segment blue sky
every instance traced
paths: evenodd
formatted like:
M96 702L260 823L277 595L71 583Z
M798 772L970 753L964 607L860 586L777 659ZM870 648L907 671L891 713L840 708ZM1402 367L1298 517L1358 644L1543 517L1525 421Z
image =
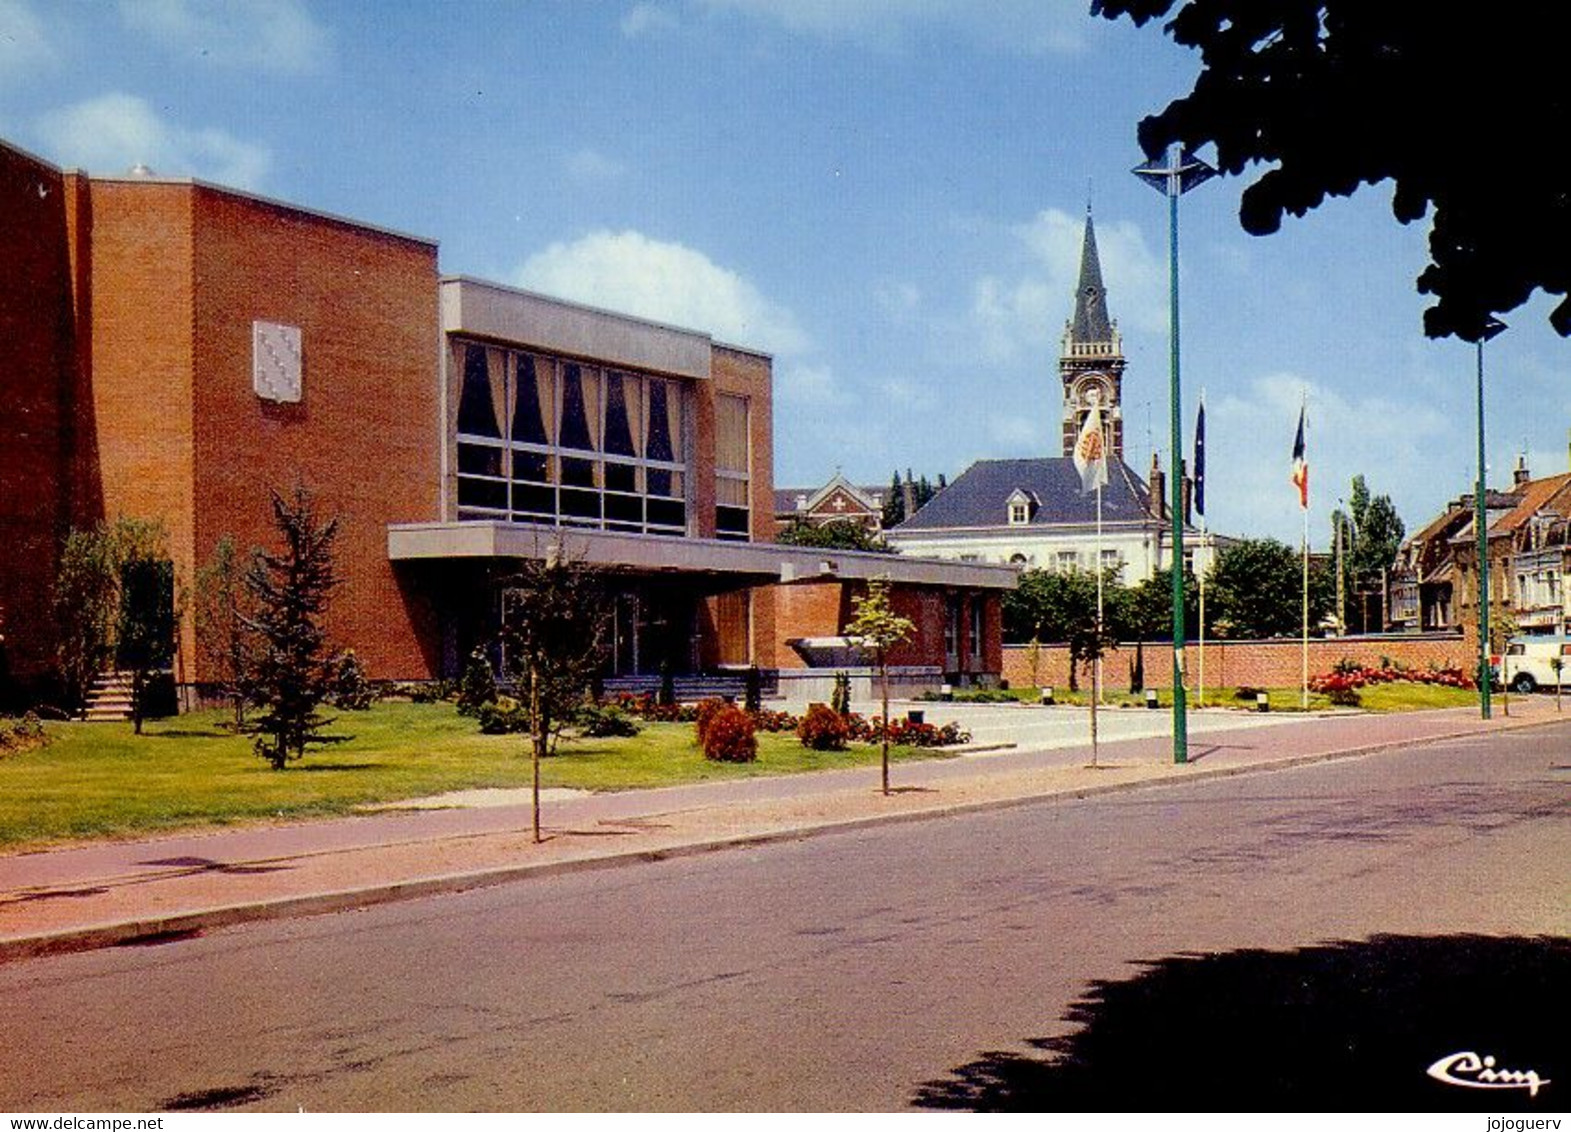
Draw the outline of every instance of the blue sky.
M1137 120L1190 88L1198 62L1155 30L1090 18L1088 0L556 0L344 3L327 0L0 0L0 137L61 165L117 174L142 161L163 175L197 177L440 240L442 267L701 329L775 354L777 484L818 484L839 468L855 480L885 484L895 468L952 478L975 459L1059 454L1058 346L1069 314L1087 199L1093 203L1110 308L1125 336L1126 458L1143 474L1154 443L1168 463L1166 204L1132 175ZM1424 340L1413 280L1424 264L1425 225L1399 226L1389 215L1389 186L1370 187L1260 240L1236 224L1240 180L1214 180L1184 198L1181 218L1185 448L1200 388L1208 394L1209 524L1218 531L1298 540L1302 522L1287 474L1300 397L1309 397L1312 542L1327 544L1330 512L1355 473L1392 498L1411 531L1472 485L1475 353L1467 344ZM1568 470L1567 346L1547 327L1542 296L1516 312L1487 353L1490 483L1505 484L1520 452L1539 476Z

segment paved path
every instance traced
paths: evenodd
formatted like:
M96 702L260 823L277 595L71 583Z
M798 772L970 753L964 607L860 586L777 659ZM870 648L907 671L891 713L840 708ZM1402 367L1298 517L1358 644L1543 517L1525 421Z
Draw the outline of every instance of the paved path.
M1388 715L1283 716L1212 710L1191 715L1189 764L1172 765L1167 713L1134 709L1103 711L1098 767L1089 768L1085 709L921 704L931 722L958 719L977 736L969 755L892 767L893 794L881 796L873 768L604 794L552 791L545 797L545 842L533 843L527 792L481 792L438 810L411 804L354 817L116 842L0 857L0 960L142 940L277 916L309 914L509 882L546 872L601 867L889 821L916 820L951 813L1262 769L1525 726L1564 724L1551 698L1512 699L1512 716L1482 721L1474 708Z

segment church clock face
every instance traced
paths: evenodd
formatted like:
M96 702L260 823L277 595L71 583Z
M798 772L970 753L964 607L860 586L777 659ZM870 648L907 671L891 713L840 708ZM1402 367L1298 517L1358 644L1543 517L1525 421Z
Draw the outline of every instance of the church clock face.
M1106 376L1099 374L1089 374L1078 378L1075 387L1075 402L1080 408L1089 409L1100 406L1109 406L1112 401Z

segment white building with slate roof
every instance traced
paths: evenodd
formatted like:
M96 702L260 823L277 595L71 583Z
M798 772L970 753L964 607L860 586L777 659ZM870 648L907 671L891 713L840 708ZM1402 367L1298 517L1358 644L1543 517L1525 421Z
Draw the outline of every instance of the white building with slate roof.
M1171 567L1171 523L1166 505L1165 478L1154 456L1149 482L1141 479L1123 460L1122 388L1125 363L1116 324L1109 318L1092 221L1088 210L1074 313L1066 326L1059 366L1064 398L1061 424L1062 454L1054 457L978 461L885 537L903 554L1037 569L1094 571L1099 565L1112 568L1123 583L1133 585ZM1095 494L1084 493L1070 453L1091 405L1100 406L1107 431L1109 483L1102 493L1102 523L1099 543ZM1208 569L1216 540L1185 522L1184 557L1199 572ZM1187 517L1190 484L1183 489Z

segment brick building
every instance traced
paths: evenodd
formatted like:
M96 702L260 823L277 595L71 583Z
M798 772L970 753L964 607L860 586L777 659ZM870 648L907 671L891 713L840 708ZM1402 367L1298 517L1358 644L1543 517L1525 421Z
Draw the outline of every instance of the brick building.
M493 636L501 582L520 559L560 551L609 568L615 580L613 674L694 671L729 665L802 668L812 657L785 642L838 634L851 596L868 578L886 575L924 630L899 661L981 680L999 672L998 594L1013 583L1008 571L774 546L772 368L769 356L689 331L467 278L442 278L435 242L194 181L142 176L88 177L0 144L0 253L9 268L0 281L0 430L0 624L8 667L21 680L43 680L55 660L48 599L64 532L117 516L159 520L167 530L176 576L186 585L226 534L241 548L273 542L267 492L303 484L342 522L336 557L345 580L327 620L334 642L355 648L374 677L413 679L455 675L470 647ZM191 619L182 624L177 677L185 685L203 681Z

